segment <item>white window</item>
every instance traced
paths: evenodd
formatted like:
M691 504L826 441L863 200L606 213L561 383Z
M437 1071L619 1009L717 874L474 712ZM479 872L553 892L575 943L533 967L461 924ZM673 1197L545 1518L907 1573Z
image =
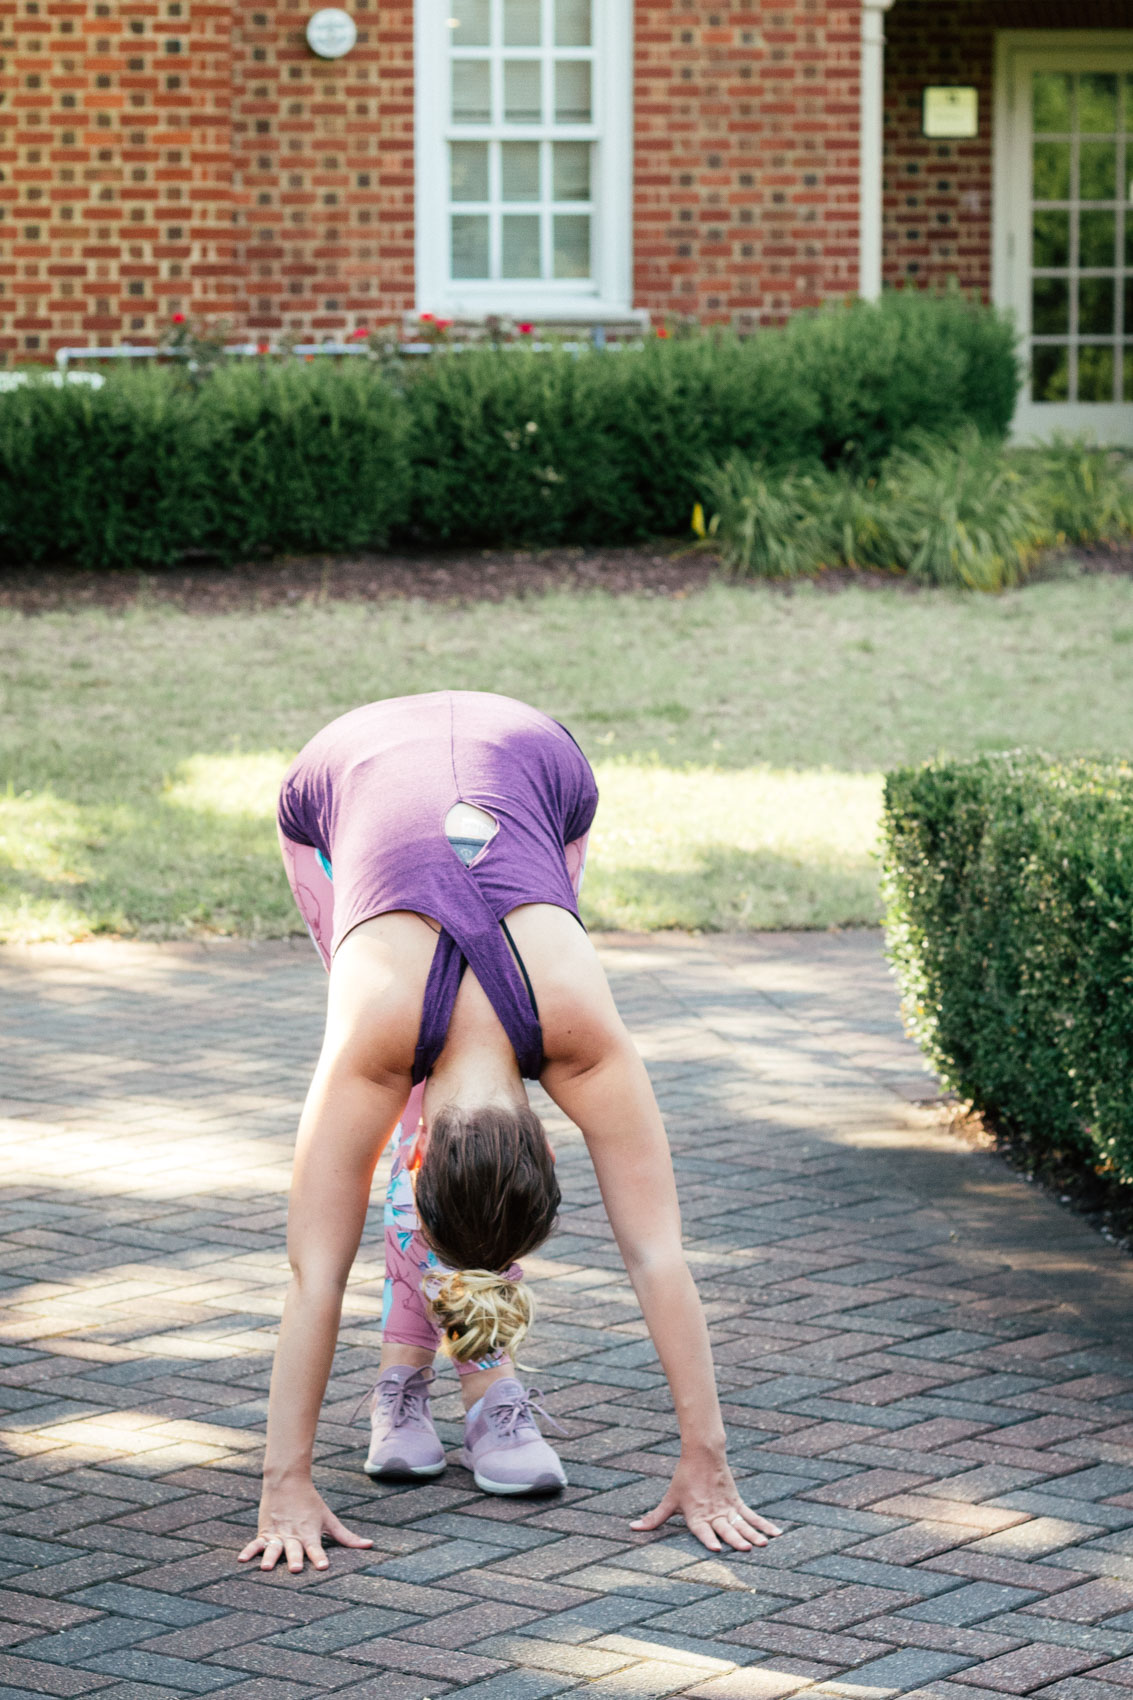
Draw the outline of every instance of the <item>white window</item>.
M631 152L631 0L416 0L417 309L447 316L509 315L522 318L591 320L626 315L630 306Z
M1073 32L1006 33L1000 43L997 125L996 300L1015 309L1030 371L1015 423L1019 433L1047 435L1054 429L1087 430L1106 441L1133 440L1133 34L1081 30Z

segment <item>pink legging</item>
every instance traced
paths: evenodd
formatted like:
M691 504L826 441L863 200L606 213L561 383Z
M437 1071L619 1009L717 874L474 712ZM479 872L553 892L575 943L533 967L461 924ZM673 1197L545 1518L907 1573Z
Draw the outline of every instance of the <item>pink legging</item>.
M382 1321L383 1342L421 1348L436 1353L442 1337L428 1309L425 1287L431 1277L438 1278L449 1272L421 1237L411 1174L418 1161L424 1086L421 1082L412 1090L394 1133L393 1165L384 1210L384 1281ZM333 933L334 894L332 869L318 851L280 836L284 865L294 898L325 967L330 970ZM566 847L567 868L576 897L581 887L587 844L586 835ZM459 1374L470 1374L479 1369L510 1365L506 1354L496 1353L478 1362L455 1364ZM523 1274L517 1265L509 1272L515 1280Z

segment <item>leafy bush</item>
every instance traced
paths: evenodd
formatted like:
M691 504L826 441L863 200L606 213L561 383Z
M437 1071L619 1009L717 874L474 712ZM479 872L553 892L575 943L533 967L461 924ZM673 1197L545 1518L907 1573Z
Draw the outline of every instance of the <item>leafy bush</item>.
M1001 448L969 426L954 443L914 433L909 447L893 452L876 478L861 479L846 471L770 472L765 466L732 460L720 468L706 467L701 479L715 512L715 528L727 563L739 572L759 576L793 576L830 565L899 569L930 583L996 591L1021 580L1047 534L1041 507L1021 471Z
M190 549L210 551L226 561L260 552L382 547L407 510L409 481L404 413L390 387L368 369L260 365L222 368L195 390L166 369L116 374L100 390L33 383L0 398L0 560L29 562L64 559L94 568L169 564Z
M903 294L794 317L783 329L761 331L743 342L730 335L706 335L669 343L650 338L642 348L580 355L474 349L429 362L406 387L413 422L414 524L419 537L434 541L614 542L683 530L699 491L704 461L747 455L773 467L850 464L869 472L913 429L954 434L970 422L986 433L1004 434L1010 422L1020 377L1010 321L957 295L942 297Z
M890 955L901 983L906 1024L945 1083L1038 1154L1055 1154L1133 1184L1133 820L1133 769L1126 762L1065 762L1016 753L898 770L887 778L884 807L884 889Z
M958 296L900 295L804 315L742 341L715 333L581 355L516 347L440 351L411 369L374 365L222 364L192 385L170 369L111 373L100 391L37 384L0 396L0 561L70 559L92 567L170 563L190 548L229 559L261 552L382 546L391 536L436 543L610 543L685 530L704 461L740 456L772 467L855 468L867 475L916 426L953 434L969 420L985 432L1004 432L1013 408L1018 373L1011 322Z
M890 451L913 431L949 438L970 423L985 437L1004 437L1010 425L1021 379L1012 320L974 302L955 289L941 295L918 292L893 292L874 305L857 301L844 309L794 317L782 332L795 382L818 402L817 452L828 467L850 462L861 472L876 470Z

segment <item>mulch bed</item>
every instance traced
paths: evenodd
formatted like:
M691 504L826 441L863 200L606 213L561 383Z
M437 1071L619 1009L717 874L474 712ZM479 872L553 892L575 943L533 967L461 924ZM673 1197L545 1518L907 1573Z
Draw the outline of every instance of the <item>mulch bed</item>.
M1108 1241L1133 1256L1133 1185L1092 1171L1074 1150L1047 1149L1030 1141L1022 1131L997 1124L995 1118L945 1098L941 1111L952 1131L979 1149L992 1150L1026 1179L1038 1185L1063 1206L1081 1216Z
M220 613L313 601L379 601L411 597L448 604L499 600L565 590L682 598L704 588L722 574L717 557L676 541L641 547L597 549L498 550L298 557L243 564L230 569L203 562L141 572L98 572L59 568L0 571L0 606L31 614L87 606L119 611L145 603L169 604L193 613ZM1050 557L1044 574L1069 572L1133 575L1133 543L1077 549ZM778 581L775 588L790 596L801 582L834 594L850 586L898 588L911 595L922 594L922 587L898 575L839 569L802 581Z

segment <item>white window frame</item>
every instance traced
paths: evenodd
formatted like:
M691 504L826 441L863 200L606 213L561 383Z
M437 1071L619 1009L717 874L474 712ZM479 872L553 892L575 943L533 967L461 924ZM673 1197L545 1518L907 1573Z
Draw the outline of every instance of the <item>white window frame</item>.
M593 0L593 123L585 131L594 141L592 173L592 273L590 282L506 280L496 281L454 280L449 276L448 159L450 96L448 77L451 8L445 0L415 0L416 310L443 317L479 319L491 314L542 322L592 322L640 316L632 312L632 0ZM460 137L499 136L499 130L461 128ZM528 140L531 132L518 125L509 127L508 138ZM583 133L573 125L566 133L572 139Z
M1098 55L1110 55L1104 70L1133 71L1133 31L1079 30L1000 31L996 37L995 110L993 158L993 221L992 298L997 305L1014 311L1020 334L1028 345L1031 331L1031 121L1029 76L1038 69L1083 72L1099 69ZM1019 398L1013 425L1014 436L1049 438L1055 431L1085 432L1112 443L1133 443L1133 402L1037 402L1032 399L1029 375ZM1133 219L1132 192L1125 211L1126 220Z

